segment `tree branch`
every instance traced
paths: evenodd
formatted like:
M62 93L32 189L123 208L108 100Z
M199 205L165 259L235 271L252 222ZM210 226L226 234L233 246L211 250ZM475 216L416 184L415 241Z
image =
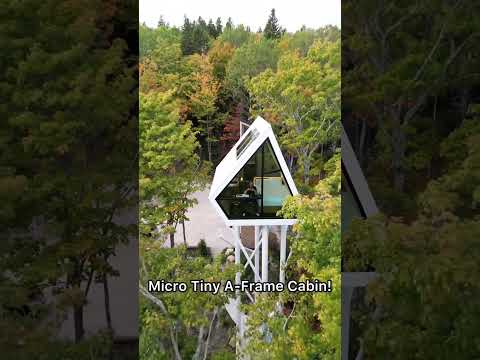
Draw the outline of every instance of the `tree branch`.
M296 303L294 303L292 310L287 318L284 323L283 328L284 333L286 330L286 329L288 322L291 318L293 314L295 309Z
M215 307L211 321L209 327L207 338L205 345L205 349L204 353L203 360L206 360L207 358L209 343L212 330L213 324L217 316L218 310L218 309L219 308Z
M160 308L160 309L169 320L171 320L170 316L165 306L161 300L151 294L141 285L139 285L139 290L142 295ZM169 326L169 332L170 338L174 351L176 360L182 360L181 354L180 354L177 341L176 342L174 332L172 326Z

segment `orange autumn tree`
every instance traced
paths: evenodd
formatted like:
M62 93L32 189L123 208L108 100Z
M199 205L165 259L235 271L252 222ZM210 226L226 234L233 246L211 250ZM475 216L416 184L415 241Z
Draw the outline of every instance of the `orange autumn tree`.
M190 77L192 84L192 91L188 94L188 98L190 114L198 120L200 134L205 137L207 145L208 156L208 160L212 162L212 144L218 140L215 136L215 131L218 125L223 122L223 116L217 114L217 108L216 103L220 88L220 84L215 78L213 74L213 66L208 60L207 56L203 55L192 55L189 60L189 64L194 69Z
M217 40L213 43L212 47L209 51L208 56L209 60L213 67L213 74L217 79L222 80L226 77L226 69L229 62L234 55L235 49L233 45L229 42L222 42Z

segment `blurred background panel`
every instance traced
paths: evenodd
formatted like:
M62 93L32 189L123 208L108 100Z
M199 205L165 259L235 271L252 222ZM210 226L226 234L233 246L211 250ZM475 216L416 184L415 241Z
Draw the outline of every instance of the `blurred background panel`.
M92 359L132 359L137 357L138 346L138 114L138 6L136 1L105 1L89 0L75 1L50 0L46 1L5 1L0 12L0 41L2 48L0 72L0 117L0 230L1 255L0 264L0 348L4 359Z
M477 357L480 352L477 343L478 282L471 279L478 273L478 234L479 136L479 32L478 17L480 8L477 2L433 0L389 2L375 1L342 1L342 122L358 163L379 211L374 217L359 216L344 222L347 212L342 212L342 232L342 250L343 270L351 274L366 272L377 275L367 287L358 285L345 311L351 304L353 317L350 326L348 359L376 359L380 358L467 359Z

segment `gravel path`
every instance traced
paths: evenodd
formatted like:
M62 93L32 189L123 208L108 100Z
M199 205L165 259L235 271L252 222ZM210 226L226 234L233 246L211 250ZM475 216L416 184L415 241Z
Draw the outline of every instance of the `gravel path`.
M205 240L207 246L211 248L213 254L217 254L227 247L233 247L234 241L233 232L225 225L223 221L211 205L208 199L209 188L207 187L205 190L194 193L192 197L197 199L198 203L188 211L187 216L190 220L185 222L185 226L187 242L188 246L196 246L201 239ZM183 236L182 227L178 226L175 238L177 244L183 243Z

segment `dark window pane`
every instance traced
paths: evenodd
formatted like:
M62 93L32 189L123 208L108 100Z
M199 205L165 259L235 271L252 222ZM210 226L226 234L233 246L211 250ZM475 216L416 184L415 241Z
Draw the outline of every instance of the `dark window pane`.
M259 133L257 129L253 128L252 127L245 136L245 137L238 145L236 149L237 158L239 158L243 153L248 146L258 137Z
M285 199L292 194L287 184L278 162L273 152L270 142L267 140L255 153L217 198L219 204L229 219L248 219L279 218L276 214L281 208Z
M269 216L275 216L282 206L284 201L291 193L281 170L280 166L269 141L264 144L263 178L263 185L260 184L260 192L262 196L263 206L263 214Z

